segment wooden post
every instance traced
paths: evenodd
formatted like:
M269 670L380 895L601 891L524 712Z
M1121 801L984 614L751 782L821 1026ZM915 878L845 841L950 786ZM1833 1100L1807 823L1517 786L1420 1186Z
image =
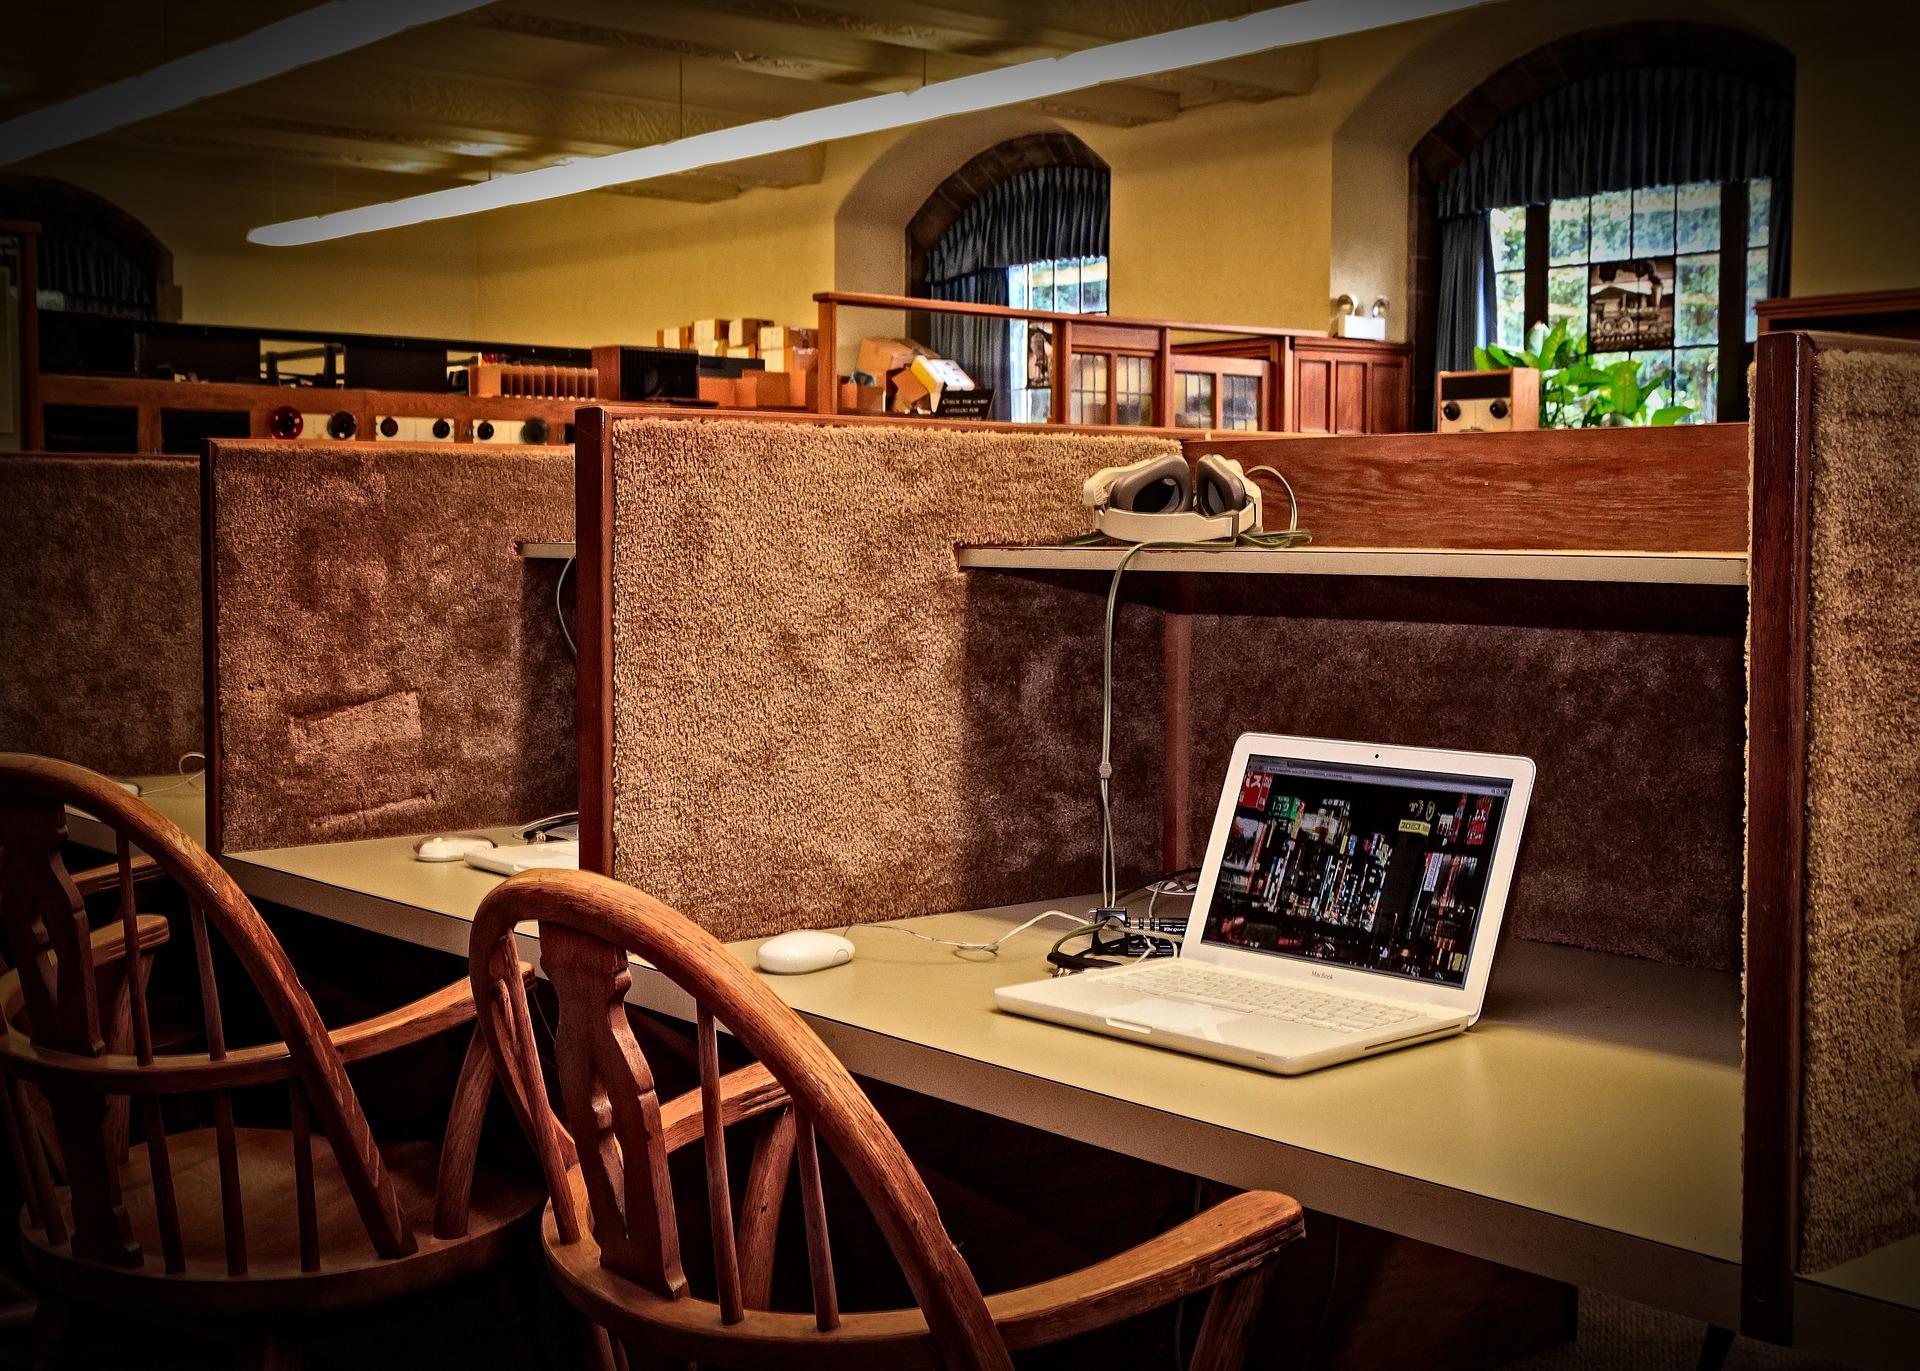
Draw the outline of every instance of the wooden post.
M832 300L818 299L818 310L816 348L816 384L815 411L823 415L832 415L838 412L837 377L837 306Z
M1066 318L1058 318L1053 321L1053 344L1051 358L1051 393L1049 422L1056 424L1069 423L1071 376L1071 326Z
M1160 328L1159 335L1154 404L1152 410L1151 425L1161 428L1173 428L1175 376L1170 328ZM1216 405L1219 400L1219 387L1216 383Z

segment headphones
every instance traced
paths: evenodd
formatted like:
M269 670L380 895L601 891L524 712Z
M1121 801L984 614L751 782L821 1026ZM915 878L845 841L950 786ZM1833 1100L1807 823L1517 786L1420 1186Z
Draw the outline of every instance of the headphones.
M1213 454L1202 456L1192 468L1182 455L1170 454L1125 466L1102 469L1084 482L1082 494L1100 533L1121 542L1201 542L1234 539L1261 529L1262 500L1259 486L1248 478L1238 461Z

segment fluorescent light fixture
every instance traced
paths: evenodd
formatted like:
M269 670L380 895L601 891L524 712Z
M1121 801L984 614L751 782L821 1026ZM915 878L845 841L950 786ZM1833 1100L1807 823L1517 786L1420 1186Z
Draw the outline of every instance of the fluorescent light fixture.
M875 96L625 151L495 178L490 181L256 228L247 235L250 242L274 246L302 245L547 200L968 113L1033 101L1108 83L1128 81L1269 50L1322 40L1476 7L1490 0L1300 0L1279 8L934 83L912 91Z
M291 70L354 50L408 29L481 7L485 0L329 0L288 18L129 78L0 124L0 167L265 80Z

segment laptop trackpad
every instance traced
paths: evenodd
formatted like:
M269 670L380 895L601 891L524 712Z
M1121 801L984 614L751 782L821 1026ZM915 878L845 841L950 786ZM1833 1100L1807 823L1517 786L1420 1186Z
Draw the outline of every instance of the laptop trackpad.
M1218 1040L1217 1029L1244 1016L1235 1011L1156 998L1142 998L1100 1011L1111 1021L1118 1020L1121 1026L1134 1025L1172 1032L1192 1034Z

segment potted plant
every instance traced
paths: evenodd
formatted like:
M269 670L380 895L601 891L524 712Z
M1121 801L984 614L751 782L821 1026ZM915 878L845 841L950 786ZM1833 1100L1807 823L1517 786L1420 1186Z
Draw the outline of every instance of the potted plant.
M1552 428L1611 426L1669 426L1695 414L1695 406L1672 403L1663 385L1642 380L1642 364L1627 358L1601 367L1592 360L1585 333L1570 333L1563 317L1550 326L1537 322L1530 331L1526 349L1506 349L1492 345L1474 349L1477 369L1536 368L1541 374L1541 425Z

